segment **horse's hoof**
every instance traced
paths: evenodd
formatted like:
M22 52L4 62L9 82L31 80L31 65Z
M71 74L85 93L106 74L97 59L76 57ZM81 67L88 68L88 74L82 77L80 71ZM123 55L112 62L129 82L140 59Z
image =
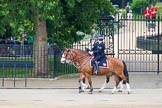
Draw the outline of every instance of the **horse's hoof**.
M122 92L124 91L120 89L119 91L118 89L118 92Z
M85 92L83 90L79 90L79 93Z
M87 85L86 89L90 89L89 85L88 87Z
M128 94L131 94L131 90L130 91L129 89Z
M99 90L100 94L102 91L103 90Z
M101 88L100 87L99 92L101 92L105 89Z
M92 94L91 90L89 93L88 91L88 94Z
M111 92L111 94L114 94L114 92Z
M83 85L83 88L87 89L89 86L87 85Z

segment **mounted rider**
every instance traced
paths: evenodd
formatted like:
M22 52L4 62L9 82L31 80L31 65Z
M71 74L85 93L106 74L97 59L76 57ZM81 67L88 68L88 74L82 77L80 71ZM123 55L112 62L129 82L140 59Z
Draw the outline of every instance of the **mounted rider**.
M94 55L94 59L93 57L92 62L93 67L96 67L96 71L93 73L97 74L99 69L98 62L102 59L106 59L106 56L104 51L105 49L105 45L103 41L104 37L102 36L98 36L100 37L97 37L98 42L96 42L94 43L91 51L89 51L90 56L91 55Z

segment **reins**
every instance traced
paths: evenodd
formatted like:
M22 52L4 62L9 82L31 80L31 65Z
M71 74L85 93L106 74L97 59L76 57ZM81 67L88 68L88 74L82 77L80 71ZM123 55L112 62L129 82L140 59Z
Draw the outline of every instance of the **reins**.
M75 67L79 70L81 70L81 68L83 68L88 61L89 59L90 61L90 57L89 56L87 57L87 55L85 55L78 58L74 59L71 59L71 62L74 66ZM80 65L78 65L74 62L78 62L84 58L85 58L85 57L89 58ZM70 54L70 56L73 56L73 54ZM66 55L67 56L69 53L66 54ZM71 50L70 49L70 51L71 51Z
M81 68L83 68L86 64L88 61L89 59L90 61L90 57L86 57L89 58L80 65L76 65L74 62L76 61L72 61L74 66L79 70L81 70ZM82 58L82 57L81 56L81 58Z

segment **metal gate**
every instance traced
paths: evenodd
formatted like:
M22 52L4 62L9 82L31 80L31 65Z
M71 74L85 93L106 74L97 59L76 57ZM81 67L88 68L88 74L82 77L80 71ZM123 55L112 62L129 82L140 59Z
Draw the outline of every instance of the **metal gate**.
M114 56L114 18L110 16L105 17L101 18L100 17L99 22L100 34L104 36L106 38L104 40L105 44L105 48L106 52L105 50L106 55L110 55Z
M151 20L150 22L146 22L146 20L142 17L137 17L133 19L120 19L118 25L122 25L117 27L119 28L118 29L114 36L115 39L113 40L117 40L114 44L116 47L116 52L115 56L122 60L126 61L126 62L128 66L128 70L131 72L158 72L156 73L162 72L162 20L160 16L158 16L156 21L155 22Z

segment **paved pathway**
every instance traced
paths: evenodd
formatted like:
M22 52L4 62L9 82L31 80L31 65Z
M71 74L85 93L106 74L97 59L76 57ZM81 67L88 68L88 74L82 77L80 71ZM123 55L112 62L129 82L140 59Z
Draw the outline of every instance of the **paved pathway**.
M61 88L61 89L66 88L77 88L78 86L78 82L79 74L75 74L77 75L68 76L64 76L60 77L56 80L52 79L41 78L35 79L37 78L31 79L27 79L26 82L27 87L26 88ZM149 89L162 88L162 74L161 72L158 76L157 73L153 73L149 72L148 73L136 72L130 72L129 74L130 80L130 84L132 89ZM93 86L95 88L100 88L104 82L105 80L105 76L92 76ZM5 79L4 83L4 87L2 87L0 84L0 87L1 88L14 88L14 80L12 79ZM25 79L21 79L17 78L15 80L15 88L24 88L25 86ZM109 84L107 84L106 88L110 88L109 89L113 88L115 84L113 75L111 78L110 76L110 80ZM0 80L0 83L1 85L2 84L2 80Z
M127 93L125 89L122 93L119 93L111 94L111 90L114 85L113 77L111 77L110 82L107 86L107 89L100 93L98 88L103 84L104 80L104 76L96 77L98 76L93 76L92 80L93 80L94 89L94 93L92 95L88 94L89 89L86 89L84 93L79 94L77 89L78 85L78 76L68 76L61 78L57 80L41 79L28 79L28 84L27 88L25 88L20 84L24 84L24 80L17 79L16 86L20 89L13 88L13 80L9 80L5 83L7 87L5 88L1 87L0 92L0 108L36 108L34 107L43 108L83 108L81 107L88 108L162 108L162 76L161 72L160 75L156 75L156 73L130 73L130 81L132 90L132 94L127 94ZM10 88L11 89L6 89L6 88Z
M125 91L122 93L111 94L109 89L108 89L101 93L98 92L98 90L95 90L94 94L90 95L91 94L87 94L87 91L81 94L80 95L76 89L1 89L0 92L0 107L3 108L32 108L36 107L41 108L83 108L81 107L88 108L138 108L162 108L162 89L137 89L133 90L132 94L127 94Z

